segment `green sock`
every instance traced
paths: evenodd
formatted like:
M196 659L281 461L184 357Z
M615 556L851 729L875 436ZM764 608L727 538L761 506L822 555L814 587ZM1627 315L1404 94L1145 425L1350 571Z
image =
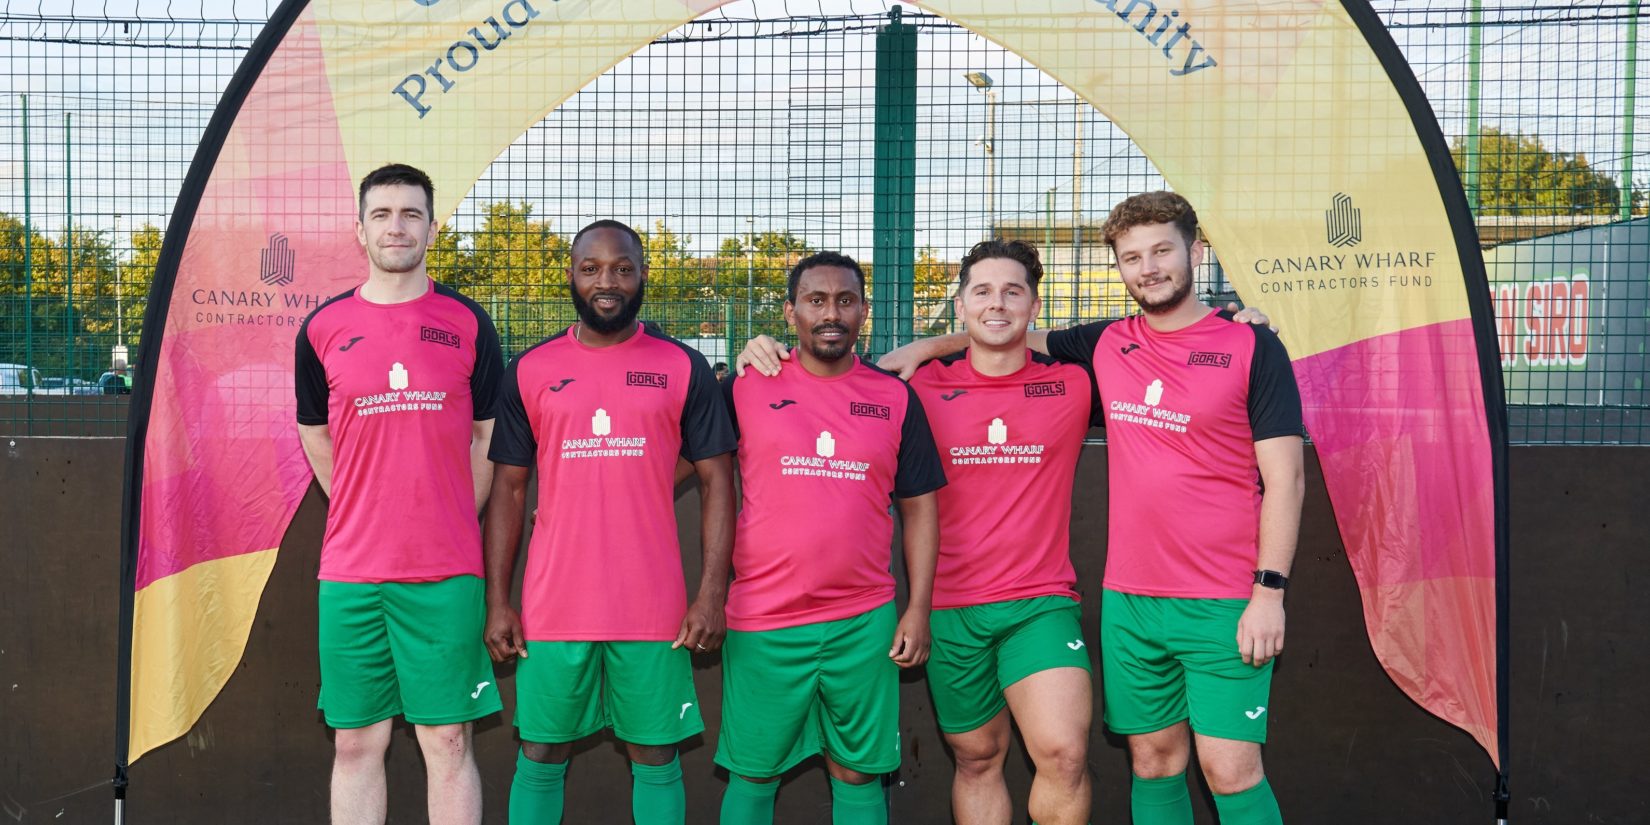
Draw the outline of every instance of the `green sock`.
M1132 780L1131 797L1131 809L1134 825L1191 825L1193 818L1190 796L1184 772L1174 776L1155 779L1145 779L1135 775ZM1231 825L1222 818L1222 825Z
M731 775L729 784L723 798L720 821L721 825L771 825L774 821L775 800L780 781L776 779L765 783L750 782L737 775Z
M864 784L856 785L844 782L832 777L830 783L832 794L832 825L888 825L887 806L880 778Z
M682 825L685 821L686 806L682 772L678 756L674 756L666 765L654 766L631 762L631 770L633 777L633 817L636 825Z
M1227 795L1214 794L1214 798L1221 825L1282 825L1281 811L1267 780L1263 777L1257 785L1235 794Z
M509 799L509 821L514 825L558 825L562 822L564 803L564 785L567 763L541 763L530 760L524 753L519 753Z

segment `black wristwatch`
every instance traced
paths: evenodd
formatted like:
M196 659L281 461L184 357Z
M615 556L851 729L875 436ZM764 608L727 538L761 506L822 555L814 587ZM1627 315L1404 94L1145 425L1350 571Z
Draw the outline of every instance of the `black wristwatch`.
M1290 580L1282 574L1271 570L1255 570L1253 583L1268 588L1278 590L1287 590Z

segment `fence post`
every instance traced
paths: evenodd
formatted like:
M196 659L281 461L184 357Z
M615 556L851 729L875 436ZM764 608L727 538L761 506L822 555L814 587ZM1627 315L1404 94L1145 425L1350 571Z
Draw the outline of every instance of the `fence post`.
M872 338L869 355L880 355L914 338L914 257L917 46L916 27L901 22L901 7L895 5L889 12L889 22L876 35L874 135L873 228Z
M1619 219L1624 221L1632 219L1633 169L1635 131L1634 127L1635 109L1638 21L1640 0L1631 0L1628 9L1628 32L1626 48L1622 125L1623 130L1621 154L1623 159L1622 181L1620 191Z

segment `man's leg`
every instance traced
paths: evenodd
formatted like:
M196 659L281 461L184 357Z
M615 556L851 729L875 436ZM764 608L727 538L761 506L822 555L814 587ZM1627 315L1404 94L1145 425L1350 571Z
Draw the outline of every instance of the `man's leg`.
M685 822L685 789L676 746L649 746L626 743L633 777L632 811L636 825L679 825Z
M366 727L335 730L335 755L331 786L331 822L335 825L381 825L386 821L387 797L385 758L392 731L392 720L387 719Z
M480 778L473 754L472 723L465 723L430 726L416 725L415 730L426 766L429 819L431 825L471 825L480 822L482 807Z
M724 794L721 810L720 825L771 825L774 821L775 802L779 784L778 777L752 778L730 773L730 783Z
M1030 818L1041 825L1083 825L1088 822L1092 794L1087 762L1087 747L1093 706L1091 677L1087 669L1063 667L1038 672L1016 682L1004 690L1007 700L1036 768L1028 805Z
M805 625L766 631L729 630L722 649L723 715L714 761L731 772L721 807L721 825L772 825L780 774L819 750L817 694L819 637L829 629Z
M826 764L829 775L832 794L832 825L888 825L888 810L880 775L863 773L841 765L826 754Z
M1012 805L1003 774L1003 768L1011 734L1011 725L1006 707L984 725L968 732L945 734L945 739L952 749L957 763L951 794L954 818L959 825L1004 825L1012 821Z
M1259 743L1219 738L1197 734L1196 744L1200 765L1214 798L1221 825L1281 825L1282 819L1278 804L1264 775L1261 748Z
M1132 772L1131 809L1135 825L1191 825L1193 818L1190 797L1185 775L1190 755L1190 738L1188 724L1181 722L1167 728L1149 733L1128 736Z
M509 804L509 821L515 825L558 825L562 820L564 808L565 776L573 745L569 742L551 744L523 741L510 791Z

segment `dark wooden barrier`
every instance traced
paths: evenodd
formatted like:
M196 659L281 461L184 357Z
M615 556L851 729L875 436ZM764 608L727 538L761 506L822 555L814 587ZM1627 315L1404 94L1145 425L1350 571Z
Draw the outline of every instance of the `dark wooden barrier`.
M1512 775L1515 823L1650 822L1650 808L1636 780L1650 708L1640 692L1650 672L1642 629L1650 625L1650 601L1632 590L1650 580L1650 509L1645 502L1650 453L1640 448L1518 448L1511 454L1514 594ZM110 822L118 523L121 440L0 437L0 555L7 574L0 605L0 822ZM1362 624L1359 600L1310 451L1308 500L1289 607L1288 649L1276 673L1267 764L1287 819L1295 823L1489 823L1491 762L1465 735L1426 714L1397 691L1373 659ZM314 708L317 686L314 577L324 510L312 494L289 530L239 672L192 732L134 765L128 814L131 823L324 823L331 741ZM937 734L925 684L913 676L902 685L904 764L890 791L896 823L949 823L950 758ZM629 774L619 747L604 739L578 752L568 778L567 823L628 823ZM1085 592L1085 627L1094 635L1093 600L1104 558L1105 452L1097 446L1086 451L1075 493L1074 553ZM709 732L683 752L691 822L715 823L725 777L710 764L721 707L717 658L700 657L695 671ZM477 740L489 822L502 822L513 763L513 672L500 670L507 713L480 723ZM1127 822L1127 765L1121 743L1096 732L1092 749L1097 824ZM398 729L390 754L391 822L423 822L422 767L410 729ZM783 823L828 823L828 793L822 769L811 762L782 786L777 819ZM683 534L696 536L697 495L689 490L677 500ZM1024 802L1029 764L1018 750L1009 759L1012 792ZM1207 800L1198 806L1199 822L1214 821ZM689 582L696 579L697 560L688 559Z

